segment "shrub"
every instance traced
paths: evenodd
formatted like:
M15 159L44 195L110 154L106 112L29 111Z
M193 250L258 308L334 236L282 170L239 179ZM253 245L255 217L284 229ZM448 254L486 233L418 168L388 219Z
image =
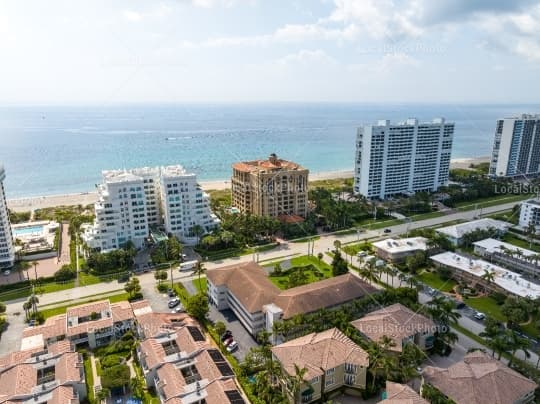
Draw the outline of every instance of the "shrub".
M138 300L142 300L144 297L142 292L139 292L135 293L131 296L128 299L129 302L138 301Z
M54 277L57 282L67 281L75 278L76 276L76 272L72 269L70 265L66 264L67 265L63 265L60 269L55 272Z
M169 287L167 284L160 284L156 286L158 287L157 288L159 292L163 293L167 292L167 291Z
M104 357L99 361L103 369L104 368L111 368L111 367L119 365L123 363L125 359L123 356L117 355L108 355Z
M117 388L122 387L129 384L130 378L130 368L126 365L117 365L107 368L103 369L101 376L101 380L103 388L109 389L113 389Z

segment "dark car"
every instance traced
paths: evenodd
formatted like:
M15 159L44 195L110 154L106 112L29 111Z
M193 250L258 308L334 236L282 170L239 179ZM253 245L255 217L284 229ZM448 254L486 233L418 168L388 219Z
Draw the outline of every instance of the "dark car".
M170 297L174 297L176 296L176 292L173 289L169 288L168 287L167 292L168 296Z
M384 233L391 233L391 229L384 229Z
M457 302L456 309L460 310L466 308L466 304L463 302L459 302L458 304Z
M232 332L229 330L227 330L221 337L221 341L223 342L230 337L232 337Z

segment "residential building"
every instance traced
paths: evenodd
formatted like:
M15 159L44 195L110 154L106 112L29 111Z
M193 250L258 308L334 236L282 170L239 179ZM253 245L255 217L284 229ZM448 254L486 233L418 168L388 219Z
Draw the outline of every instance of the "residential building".
M14 244L7 205L3 182L6 177L4 167L0 164L0 268L12 267L15 260L15 251Z
M210 211L208 195L203 192L196 180L195 174L187 173L180 165L154 168L145 167L128 170L103 171L103 183L98 186L99 198L95 205L96 218L93 225L85 225L82 237L90 248L100 251L106 251L120 248L130 240L138 249L143 246L150 233L151 229L162 226L166 233L173 234L186 244L193 244L197 242L197 235L195 230L199 225L202 234L210 231L219 225L219 219Z
M416 119L412 119L392 125L389 120L381 120L375 125L366 126L358 129L356 145L355 177L354 192L369 198L385 199L395 195L411 194L421 191L434 192L441 186L447 185L449 178L449 170L454 129L454 124L446 122L444 118L438 118L428 123L421 123Z
M223 403L240 404L249 402L244 397L236 383L234 373L229 363L215 346L211 344L197 322L185 314L154 313L142 310L137 316L139 336L143 339L137 348L137 356L142 369L148 387L154 388L160 399L161 403L189 404L194 403Z
M536 175L540 173L540 115L533 115L523 114L519 117L500 119L497 121L489 174L495 177L510 177L532 175Z
M218 310L231 309L246 329L255 337L262 330L272 331L273 322L284 319L288 319L297 314L311 313L323 308L335 308L353 300L377 292L377 289L351 274L347 274L327 279L282 291L269 280L266 271L253 261L248 263L236 264L207 271L207 292L209 300Z
M445 236L455 246L461 245L462 239L464 235L477 231L489 231L491 237L500 236L504 234L511 226L511 224L506 222L489 218L484 218L439 228L435 230L438 233Z
M372 243L376 253L379 258L395 263L399 263L404 262L407 257L413 255L419 251L428 251L427 239L423 237L413 237L411 238L396 239L390 238Z
M220 222L216 215L211 212L209 204L209 196L205 193L197 182L195 174L188 173L180 166L170 166L161 168L160 186L161 190L161 205L165 229L167 233L171 233L187 244L196 244L200 236L212 230L219 225ZM197 227L202 231L198 234L196 230Z
M296 163L278 158L274 153L266 160L259 160L240 162L233 164L233 172L231 180L232 190L232 205L242 212L260 216L267 216L284 219L288 217L294 219L305 218L308 212L308 179L309 171Z
M394 342L394 346L389 347L389 351L401 353L406 344L412 343L424 350L432 348L434 343L434 335L436 331L435 323L430 319L418 313L416 313L399 303L398 303L372 312L361 318L350 323L366 338L378 343L383 336L390 338Z
M77 348L86 346L93 348L106 345L113 340L119 338L126 332L134 328L134 314L131 304L126 301L111 303L107 300L94 302L68 308L66 313L47 318L43 325L27 328L23 330L22 350L47 347L58 341L67 340L74 344Z
M407 385L386 381L386 388L383 394L383 400L378 402L380 404L429 404L429 402L423 398L415 391L411 387Z
M304 382L301 386L297 397L293 397L294 394L286 378L280 380L283 391L291 403L308 403L320 400L326 394L344 387L345 392L353 394L366 387L366 377L369 364L369 354L357 345L335 327L326 331L309 334L273 347L272 354L275 359L279 363L285 374L292 377L296 376L295 366L301 369L305 368Z
M68 341L60 341L50 345L47 349L39 348L14 352L0 358L0 403L19 404L34 403L39 404L77 404L86 400L86 387L83 360L82 355L76 352L72 344Z
M487 259L491 262L497 263L508 267L521 273L527 274L528 276L537 278L540 277L540 264L539 266L540 255L533 251L526 249L517 247L511 244L492 238L482 240L473 243L475 253Z
M535 391L537 384L505 365L488 354L479 351L475 351L465 355L463 360L446 368L426 367L422 373L423 385L430 385L457 404L482 404L486 403L495 404L522 404L534 402Z
M535 226L537 233L540 233L540 199L530 199L532 200L525 201L520 204L520 209L519 226L525 230L531 223Z
M540 297L540 285L535 283L519 274L481 259L475 259L452 252L446 252L429 257L436 266L450 269L451 277L456 280L466 282L471 288L480 288L488 292L499 292L520 297L525 297L529 296L534 299Z

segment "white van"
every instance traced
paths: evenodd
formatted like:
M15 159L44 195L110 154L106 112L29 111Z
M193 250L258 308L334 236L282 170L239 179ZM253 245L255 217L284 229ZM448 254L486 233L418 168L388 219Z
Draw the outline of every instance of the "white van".
M186 271L193 270L196 266L198 262L197 260L193 260L191 261L187 261L180 264L179 270L182 271Z

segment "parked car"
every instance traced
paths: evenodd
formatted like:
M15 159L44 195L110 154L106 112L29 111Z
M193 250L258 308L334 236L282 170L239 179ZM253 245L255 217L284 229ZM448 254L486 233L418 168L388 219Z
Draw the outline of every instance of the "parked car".
M226 348L229 353L231 353L237 350L238 349L238 345L236 341L233 341L230 345L226 346L228 347Z
M224 334L221 337L221 341L223 342L230 337L232 337L232 332L230 330L226 330Z
M480 321L485 319L485 314L480 312L476 312L473 317L478 320L480 320Z
M387 229L389 228L385 229L384 228L384 233L391 233L391 229Z
M185 311L183 307L183 305L182 307L181 305L177 307L172 310L171 313L181 313Z
M32 319L28 321L29 326L33 326L37 325L37 323L35 319Z
M228 338L224 341L224 346L226 346L226 347L234 342L234 340L232 336Z
M11 272L9 271L11 270L5 270L3 273L4 276L9 276Z
M180 304L180 299L176 298L173 299L168 302L168 306L169 308L173 308L179 304Z
M174 297L176 296L176 292L173 289L169 288L168 287L167 292L168 296L170 297Z
M460 310L466 308L466 304L463 302L459 302L458 304L457 302L456 309Z

